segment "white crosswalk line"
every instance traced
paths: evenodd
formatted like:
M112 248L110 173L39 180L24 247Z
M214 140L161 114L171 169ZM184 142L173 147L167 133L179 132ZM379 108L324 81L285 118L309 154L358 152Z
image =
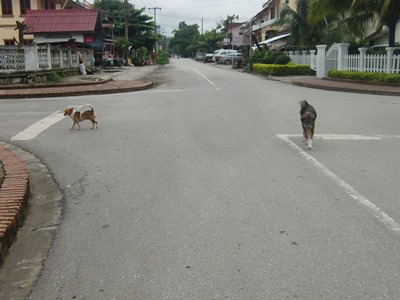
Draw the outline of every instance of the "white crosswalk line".
M64 118L63 112L59 111L56 112L41 120L30 126L21 132L11 138L12 141L21 140L30 140L34 138L40 134L42 132L51 126L58 122Z
M350 196L350 197L366 207L385 227L398 234L400 234L400 225L383 211L351 186L331 171L325 166L290 140L290 137L299 137L302 135L294 135L278 134L277 137L288 143L290 147L297 150L301 155L329 178L331 179ZM383 138L376 138L372 137L364 136L370 140L380 140ZM362 136L348 135L353 137L356 141L360 137ZM318 136L322 137L325 135L320 135Z

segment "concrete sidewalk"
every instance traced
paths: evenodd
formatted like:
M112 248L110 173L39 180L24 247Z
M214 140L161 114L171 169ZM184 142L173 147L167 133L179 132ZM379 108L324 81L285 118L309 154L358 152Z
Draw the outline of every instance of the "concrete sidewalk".
M288 78L285 80L290 79L292 84L305 87L319 89L335 91L349 92L353 93L370 94L383 95L396 96L400 96L400 85L395 85L372 83L361 83L353 81L340 80L330 79L319 79L314 76L302 76L304 77L297 76L299 77Z
M79 75L63 78L59 83L41 84L32 84L8 86L0 86L0 99L13 99L30 98L53 97L72 96L102 94L108 94L130 92L148 89L157 85L157 82L151 81L150 76L163 66L144 66L142 67L128 67L100 70L102 72L91 75ZM400 96L400 85L392 85L369 83L362 83L348 80L320 79L313 76L266 76L265 78L305 87L318 89L347 92L368 94ZM243 71L233 69L229 66L215 64L210 66L238 72Z

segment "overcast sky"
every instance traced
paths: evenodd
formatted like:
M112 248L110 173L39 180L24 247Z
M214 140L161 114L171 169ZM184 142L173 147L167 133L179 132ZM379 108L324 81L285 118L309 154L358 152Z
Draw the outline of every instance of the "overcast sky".
M172 36L172 31L178 29L179 22L184 21L187 25L198 24L200 33L216 28L216 24L225 19L227 15L239 15L239 21L247 21L261 10L263 4L268 0L127 0L137 8L146 7L146 14L151 15L153 18L156 13L156 22L161 28L161 34L168 36ZM152 9L154 8L162 8L160 9Z

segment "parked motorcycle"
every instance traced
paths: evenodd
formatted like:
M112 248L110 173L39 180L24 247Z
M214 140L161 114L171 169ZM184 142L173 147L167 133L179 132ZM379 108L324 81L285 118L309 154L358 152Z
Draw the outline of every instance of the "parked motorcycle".
M125 65L125 59L121 58L115 58L113 61L113 65L118 67L121 68Z

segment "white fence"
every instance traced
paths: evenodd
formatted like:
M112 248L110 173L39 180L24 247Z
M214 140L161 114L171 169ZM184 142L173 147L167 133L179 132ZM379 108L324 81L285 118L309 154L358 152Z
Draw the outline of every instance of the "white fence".
M344 70L366 72L400 73L400 55L393 55L394 48L388 47L386 48L387 54L366 55L367 48L358 48L360 54L354 55L348 55L348 48L349 44L345 43L334 44L326 51L326 45L318 45L316 51L314 50L307 52L296 51L292 52L286 52L294 63L309 65L314 70L316 70L318 78L326 77L327 71L332 70Z
M290 57L292 62L296 64L310 65L311 69L316 70L317 68L317 61L316 50L311 50L309 51L304 50L300 51L286 51L285 54L286 54Z
M393 73L398 73L400 70L400 55L393 55L391 61L389 60L387 55L379 54L381 55L366 55L363 57L360 55L351 55L345 56L345 65L344 69L351 71L378 72Z
M90 49L76 49L57 47L53 47L49 45L39 46L34 45L32 46L0 46L0 74L5 74L19 72L33 72L51 70L74 69L79 69L80 59L85 63L86 67L93 67L93 51Z

